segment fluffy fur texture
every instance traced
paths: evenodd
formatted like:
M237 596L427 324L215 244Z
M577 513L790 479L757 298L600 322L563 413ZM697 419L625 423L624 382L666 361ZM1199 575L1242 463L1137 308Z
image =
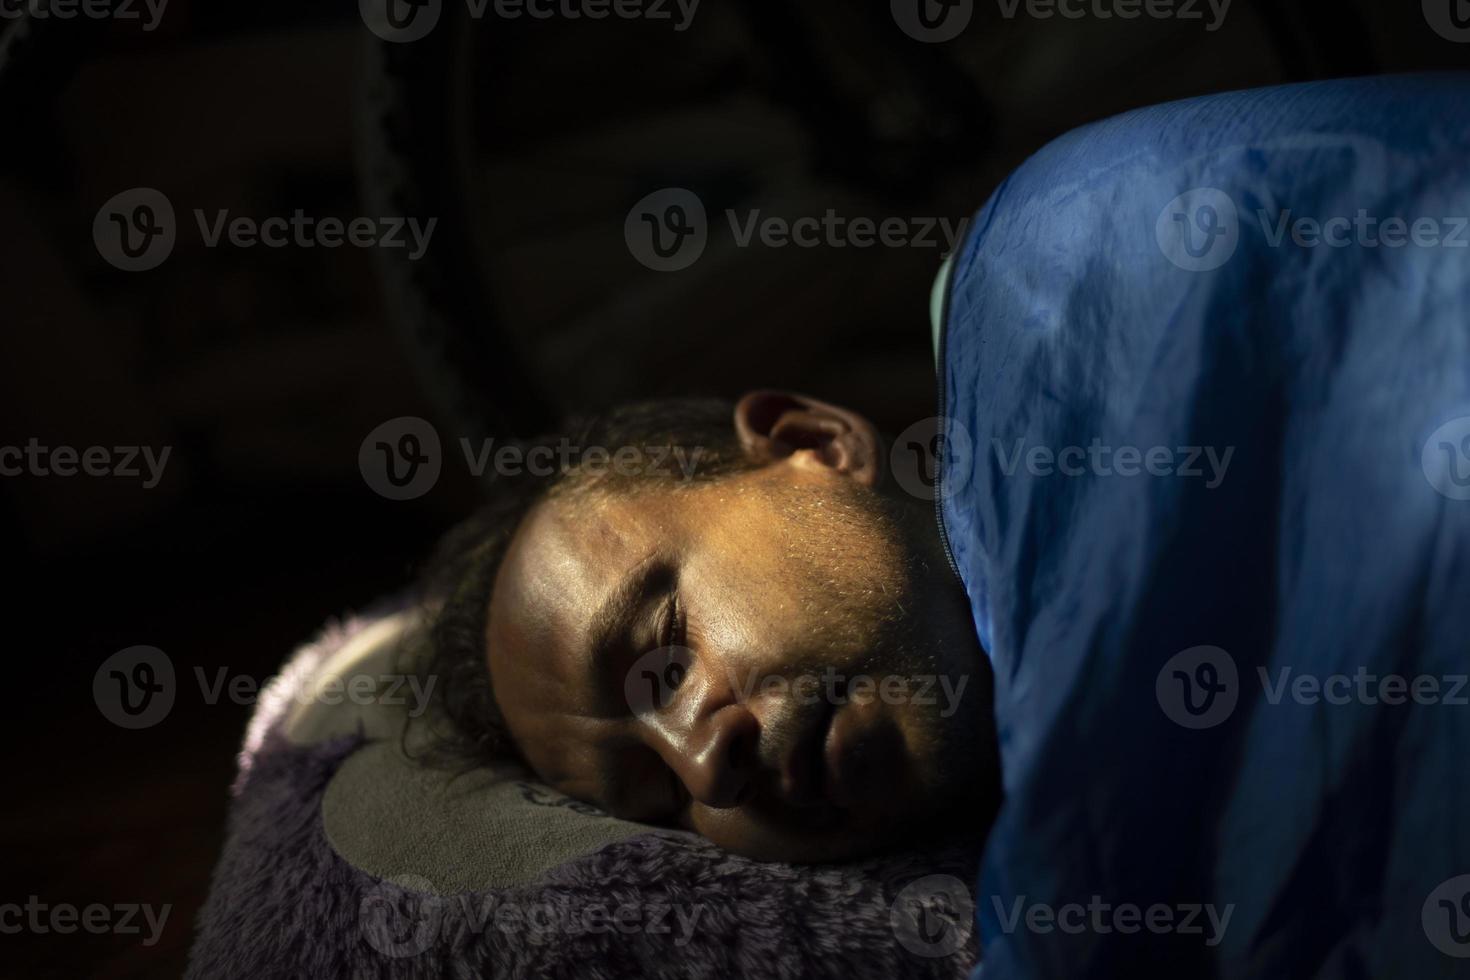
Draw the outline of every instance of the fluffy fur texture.
M293 746L280 734L278 716L251 727L230 816L227 841L199 920L188 976L202 980L236 978L592 977L962 977L978 956L971 914L920 881L970 882L976 855L966 848L823 868L761 863L728 854L700 838L656 831L618 842L553 869L528 887L438 896L415 890L413 880L383 880L354 868L334 851L323 832L320 801L335 771L365 740L351 736L308 747ZM289 686L310 672L294 668L318 661L361 627L361 622L331 630L283 670L280 683Z

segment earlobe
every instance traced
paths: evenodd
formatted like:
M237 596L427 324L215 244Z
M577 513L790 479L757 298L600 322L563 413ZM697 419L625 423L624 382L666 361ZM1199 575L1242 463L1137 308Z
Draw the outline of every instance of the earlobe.
M794 392L771 390L758 390L744 394L736 405L734 420L737 434L746 453L762 464L785 462L801 467L819 467L839 473L868 486L876 485L879 477L880 441L873 425L859 413Z

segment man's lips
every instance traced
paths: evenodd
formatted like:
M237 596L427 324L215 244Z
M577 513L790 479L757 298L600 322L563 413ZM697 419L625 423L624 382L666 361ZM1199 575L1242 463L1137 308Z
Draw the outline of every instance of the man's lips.
M833 718L823 745L824 795L831 804L841 809L854 809L877 793L894 790L904 785L908 774L907 747L902 733L893 717L875 699L864 702L852 702Z
M779 769L780 797L785 803L801 809L851 810L861 807L873 788L898 787L906 781L909 763L905 739L896 721L876 699L856 701L842 700L820 704L803 722Z

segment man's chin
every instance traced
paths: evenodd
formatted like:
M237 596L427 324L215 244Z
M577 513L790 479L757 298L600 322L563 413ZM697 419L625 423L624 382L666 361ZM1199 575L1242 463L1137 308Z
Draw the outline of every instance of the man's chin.
M764 810L758 806L722 811L708 810L694 818L694 830L732 853L758 860L792 863L834 863L873 857L886 853L927 848L933 842L934 832L948 822L944 813L908 798L908 808L894 810L884 805L890 801L905 803L902 793L866 799L870 805L849 809L827 809L797 812Z
M714 843L735 854L755 860L797 864L836 863L872 857L892 849L891 843L881 838L875 839L863 834L841 831L818 837L805 833L786 833L772 832L753 834L744 833L728 836L705 834Z

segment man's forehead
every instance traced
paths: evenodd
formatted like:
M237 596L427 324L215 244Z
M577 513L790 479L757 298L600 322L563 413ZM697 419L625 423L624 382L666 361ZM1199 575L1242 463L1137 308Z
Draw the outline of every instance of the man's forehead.
M616 576L617 560L628 545L629 523L625 521L614 522L608 519L609 504L597 501L578 501L552 500L541 503L528 514L514 541L506 562L520 599L536 607L554 607L563 604L552 601L563 597L575 599L595 595L608 588Z
M567 707L568 698L583 687L590 612L618 585L621 571L634 559L629 520L612 520L610 505L599 501L550 500L538 505L527 515L507 553L492 596L488 636L493 675L505 702L520 700L530 706L549 701Z
M549 501L538 505L524 520L505 556L492 597L487 637L496 698L514 733L542 778L581 798L595 798L600 788L595 761L587 752L595 728L606 723L597 716L594 693L587 685L590 611L619 585L620 572L632 559L634 551L627 521L614 518L607 507L596 503Z

